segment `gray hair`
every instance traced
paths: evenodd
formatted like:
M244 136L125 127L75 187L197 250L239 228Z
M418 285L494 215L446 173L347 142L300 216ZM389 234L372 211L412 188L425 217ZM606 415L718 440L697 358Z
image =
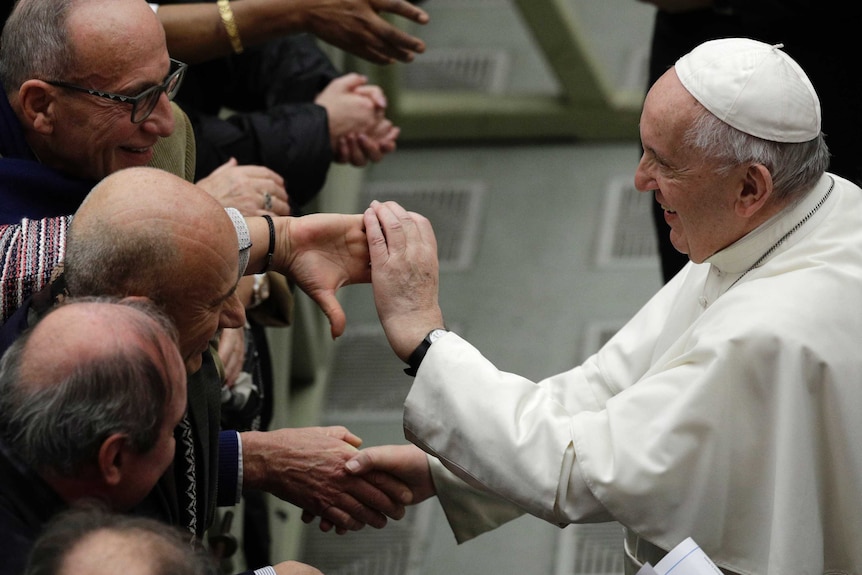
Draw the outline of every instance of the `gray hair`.
M716 160L723 166L719 171L726 170L741 164L762 164L768 169L772 177L774 189L779 199L791 201L800 197L812 188L827 169L830 155L822 133L810 141L799 143L784 143L765 140L745 133L727 124L704 108L683 137L683 143L702 151L706 157Z
M69 477L97 461L99 449L105 439L115 433L127 434L133 449L144 454L154 447L164 422L172 388L164 371L170 360L163 345L166 337L176 343L176 332L170 320L147 301L88 299L99 303L129 306L145 313L123 315L123 323L142 345L118 346L110 353L80 361L70 372L49 381L42 381L23 360L34 329L30 330L17 339L0 360L0 439L25 463L34 469ZM155 359L149 350L155 349Z
M179 269L180 253L165 230L139 227L133 231L121 229L115 223L99 219L84 227L75 225L75 218L68 233L63 272L68 291L73 296L107 296L122 297L130 295L145 295L162 307L170 294L171 283L176 279L170 277L171 270Z
M72 68L75 60L73 47L67 29L68 17L72 7L78 0L19 0L6 22L0 40L0 76L8 96L16 93L22 84L29 79L56 80L63 79Z
M63 512L54 517L39 537L32 548L24 575L60 575L63 571L64 561L70 552L89 537L98 535L103 532L111 532L126 535L135 541L136 546L145 547L140 554L153 562L151 573L155 575L218 575L219 569L211 555L197 542L189 542L188 532L153 519L113 513L93 502Z

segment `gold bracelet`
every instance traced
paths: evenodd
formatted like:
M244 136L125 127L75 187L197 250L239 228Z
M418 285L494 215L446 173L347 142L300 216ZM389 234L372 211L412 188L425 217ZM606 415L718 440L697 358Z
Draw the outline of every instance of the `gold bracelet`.
M220 16L229 39L234 53L239 54L243 52L243 47L237 25L235 21L233 13L228 0L217 0L217 4Z

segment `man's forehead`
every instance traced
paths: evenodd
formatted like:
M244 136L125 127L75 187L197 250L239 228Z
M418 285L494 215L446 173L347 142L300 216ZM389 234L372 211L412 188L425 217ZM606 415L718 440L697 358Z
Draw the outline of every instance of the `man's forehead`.
M159 20L147 3L134 0L84 0L78 2L70 11L67 23L70 44L75 53L74 64L81 72L99 75L113 75L124 69L132 68L145 57L151 57L162 52L168 57L164 31Z

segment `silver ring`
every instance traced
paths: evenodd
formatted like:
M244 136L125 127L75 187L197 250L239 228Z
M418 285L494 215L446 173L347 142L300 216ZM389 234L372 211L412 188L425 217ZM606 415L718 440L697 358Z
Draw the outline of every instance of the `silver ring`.
M271 211L272 207L272 197L270 193L266 192L265 192L263 196L264 200L264 209L267 211Z

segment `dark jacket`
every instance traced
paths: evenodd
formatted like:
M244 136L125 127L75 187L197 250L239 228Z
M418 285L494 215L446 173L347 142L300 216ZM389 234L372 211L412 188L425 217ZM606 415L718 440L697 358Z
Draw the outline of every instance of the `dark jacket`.
M242 53L190 66L176 100L191 119L197 140L197 179L203 178L233 156L241 164L263 165L280 174L285 180L292 209L297 211L318 193L323 186L333 157L326 109L313 103L314 99L339 74L311 35L285 36L248 49ZM227 119L218 115L225 108L233 112Z
M60 497L34 472L16 458L1 441L0 444L0 558L0 575L20 575L25 568L29 552L45 524L55 515L67 507Z

